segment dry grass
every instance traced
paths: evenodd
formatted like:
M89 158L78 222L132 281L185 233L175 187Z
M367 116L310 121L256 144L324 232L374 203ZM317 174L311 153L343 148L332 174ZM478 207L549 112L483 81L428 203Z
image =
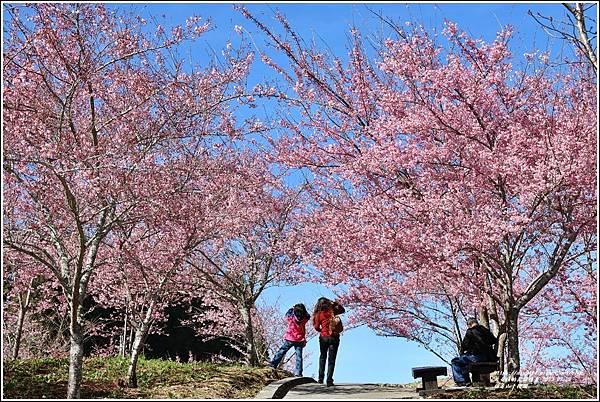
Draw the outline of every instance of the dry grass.
M495 389L465 388L465 390L432 394L425 397L427 398L440 399L493 399L497 400L510 399L540 399L544 400L551 399L585 399L596 400L597 390L595 386L591 385L537 385L526 388L506 389L499 388Z
M209 363L181 363L159 360L140 360L138 367L138 388L133 389L119 386L127 371L127 360L119 358L93 358L84 360L83 381L81 397L86 399L99 398L192 399L232 399L253 397L268 383L289 376L288 372L266 368L254 368L241 365L220 365ZM52 398L61 399L66 396L68 365L67 359L41 359L39 360L27 360L5 361L3 374L5 398L33 399Z

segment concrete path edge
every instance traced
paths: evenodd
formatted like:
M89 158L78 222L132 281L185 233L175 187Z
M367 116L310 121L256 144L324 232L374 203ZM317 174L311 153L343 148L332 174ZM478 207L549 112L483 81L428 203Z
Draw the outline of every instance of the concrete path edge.
M271 383L264 387L254 399L281 399L287 394L289 390L298 385L310 383L317 383L314 379L310 377L288 377Z

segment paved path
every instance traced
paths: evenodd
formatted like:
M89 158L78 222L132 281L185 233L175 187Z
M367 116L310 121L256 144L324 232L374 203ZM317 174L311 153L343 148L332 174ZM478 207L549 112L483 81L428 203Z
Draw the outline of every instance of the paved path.
M325 399L422 399L418 394L414 388L407 388L392 384L337 384L332 387L326 387L325 385L313 383L295 386L287 393L283 399L314 399L318 400Z

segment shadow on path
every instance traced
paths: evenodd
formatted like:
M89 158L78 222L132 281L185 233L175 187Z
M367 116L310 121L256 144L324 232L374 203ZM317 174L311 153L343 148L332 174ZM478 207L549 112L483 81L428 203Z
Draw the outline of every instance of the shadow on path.
M325 385L312 383L295 386L285 395L284 399L421 399L415 388L409 388L391 384L337 384L332 387L326 387Z

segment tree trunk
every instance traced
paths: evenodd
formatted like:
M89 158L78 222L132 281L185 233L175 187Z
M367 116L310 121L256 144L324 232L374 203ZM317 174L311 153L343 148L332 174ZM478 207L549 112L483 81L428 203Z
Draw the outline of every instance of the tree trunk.
M68 399L80 399L80 392L82 375L83 355L83 331L79 322L71 323L70 340L70 350L69 373L67 396Z
M496 355L498 358L498 363L499 367L497 373L497 377L493 380L499 383L503 382L504 362L504 358L505 356L504 351L506 340L506 335L500 324L497 307L496 303L490 294L492 289L490 275L486 273L485 293L486 304L487 304L486 308L488 323L488 328L497 339L496 350Z
M137 388L137 364L139 357L143 344L143 339L142 330L135 331L136 332L131 353L131 356L128 368L127 386L131 388Z
M498 347L497 352L499 368L498 370L499 376L498 378L499 382L502 382L505 366L505 351L507 334L504 332L498 333Z
M21 336L23 333L23 321L25 321L25 310L21 308L20 310L19 308L19 319L17 322L17 333L15 336L15 345L13 351L13 359L15 359L19 357L19 350L21 346Z
M19 310L19 313L17 325L17 332L15 338L15 343L12 355L13 359L17 359L19 354L20 346L22 335L22 331L27 307L25 306L21 306Z
M142 323L136 330L131 351L131 356L128 369L127 386L131 388L137 388L137 363L151 325L154 304L152 302L147 310Z
M126 348L127 346L127 353L131 353L130 352L132 349L135 336L135 332L133 327L130 324L129 335L127 341Z
M125 357L125 356L128 351L128 314L126 314L124 320L124 325L122 334L120 338L121 338L119 354L121 357Z
M30 306L31 300L31 294L34 283L34 279L31 279L28 289L26 293L25 299L24 301L21 293L19 293L19 313L17 325L17 331L15 339L15 343L12 355L13 359L17 359L19 354L21 341L22 337L22 331L25 317Z
M489 274L486 274L486 287L485 285L486 292L487 310L489 322L489 327L490 331L495 335L493 336L499 337L500 333L500 324L498 315L496 302L494 300L491 296L491 279Z
M481 325L489 329L490 329L490 325L488 313L486 306L479 306L478 311L478 320Z
M22 309L20 309L19 314L17 326L17 332L15 338L15 343L12 356L13 360L18 358L21 340L22 335L22 331L25 315L25 311Z
M241 315L245 326L245 336L247 356L247 363L251 366L258 366L258 359L255 341L254 331L251 316L251 307L253 306L244 305L240 310Z
M517 384L519 379L520 365L519 342L518 319L519 310L511 309L507 315L506 327L507 355L507 364L508 382Z

